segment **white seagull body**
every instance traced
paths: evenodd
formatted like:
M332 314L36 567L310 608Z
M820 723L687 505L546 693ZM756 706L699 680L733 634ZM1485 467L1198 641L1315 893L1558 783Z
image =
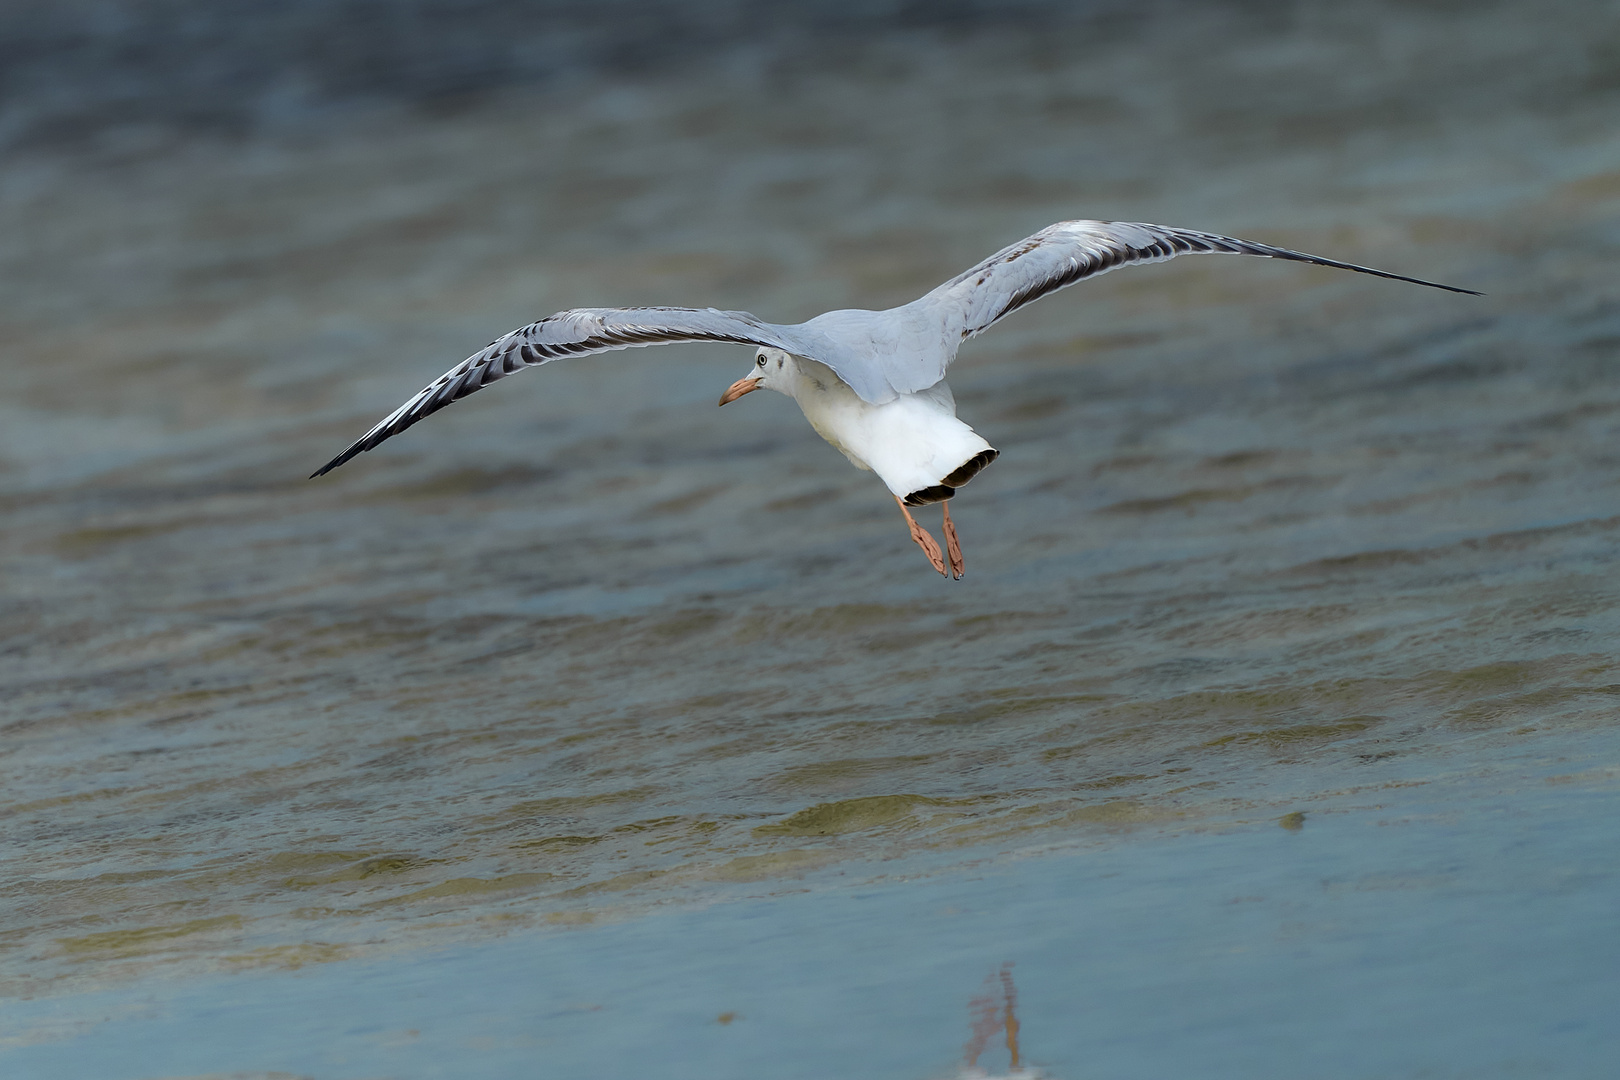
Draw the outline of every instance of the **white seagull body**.
M914 538L940 574L947 574L945 557L906 507L943 502L950 573L959 578L964 568L947 501L999 453L959 418L945 375L962 342L982 332L1016 309L1076 282L1125 266L1199 253L1239 254L1310 263L1474 295L1468 290L1216 234L1148 224L1081 220L1057 223L997 253L911 303L885 311L837 310L791 326L767 323L746 312L666 307L577 309L561 312L502 336L435 380L314 474L320 476L452 402L521 369L568 356L682 341L714 341L754 346L758 351L749 374L727 388L721 406L759 387L793 396L816 431L860 468L876 472L900 504Z
M958 487L998 454L979 434L956 417L954 397L944 380L918 392L899 394L879 405L863 400L829 368L817 361L794 357L778 350L762 349L766 363L755 368L763 377L758 385L782 390L797 401L813 429L860 469L874 471L895 496L914 506L948 499L953 492L939 489ZM784 375L773 379L779 368Z

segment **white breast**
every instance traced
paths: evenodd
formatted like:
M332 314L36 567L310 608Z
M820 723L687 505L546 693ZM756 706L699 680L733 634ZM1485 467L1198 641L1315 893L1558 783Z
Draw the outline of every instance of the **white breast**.
M927 389L876 406L863 401L825 365L796 357L799 377L793 394L813 429L860 468L874 471L898 497L942 483L942 479L976 455L991 448L985 440L955 416L955 404L950 389L943 381Z

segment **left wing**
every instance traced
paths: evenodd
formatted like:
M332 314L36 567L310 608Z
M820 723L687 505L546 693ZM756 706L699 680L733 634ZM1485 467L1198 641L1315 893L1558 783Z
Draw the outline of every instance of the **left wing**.
M940 322L947 352L933 356L927 370L893 370L888 381L898 393L915 392L941 379L960 342L983 332L1010 313L1042 297L1083 280L1129 265L1165 261L1186 254L1219 253L1275 258L1335 268L1472 295L1477 292L1291 250L1205 232L1141 223L1078 220L1057 223L1000 251L900 310Z

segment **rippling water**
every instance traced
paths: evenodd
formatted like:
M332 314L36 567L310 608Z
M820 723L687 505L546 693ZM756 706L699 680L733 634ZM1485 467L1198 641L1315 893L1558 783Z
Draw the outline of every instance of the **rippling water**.
M674 1064L670 1075L917 1075L948 1068L983 971L1017 959L1058 1075L1136 1075L1146 1061L1196 1074L1211 1052L1199 1002L1176 994L1152 1017L1151 988L1181 981L1254 1008L1219 1021L1244 1075L1595 1075L1616 1041L1580 1009L1501 1039L1517 979L1613 998L1616 703L1620 250L1620 23L1605 5L1168 8L1050 23L980 19L820 37L800 51L735 42L688 66L602 66L433 104L366 99L230 132L137 116L80 137L22 143L0 170L0 505L3 509L0 988L18 1004L0 1045L34 1075L108 1077L292 1068L323 1076L516 1075L479 1037L541 1012L585 1073ZM743 349L675 347L557 364L476 396L317 482L302 478L425 382L497 333L566 306L665 302L747 309L774 321L908 300L1008 241L1073 216L1163 221L1245 236L1487 291L1476 299L1301 267L1211 257L1125 271L1047 300L967 347L951 375L960 411L1003 456L954 502L969 576L951 584L929 571L880 485L820 441L783 397L712 404L749 361ZM441 1046L391 1058L367 1042L297 1062L248 1045L262 1014L305 1048L346 1046L343 1024L422 1031L403 998L368 1020L353 1002L369 978L455 1002ZM1481 1004L1433 1019L1476 1049L1414 1024L1368 1056L1356 1033L1415 1008L1400 980ZM1355 986L1362 1006L1304 1010L1279 1047L1340 1046L1338 1065L1253 1048L1302 989ZM683 978L743 1035L668 1059ZM1474 933L1412 970L1410 953L1334 951L1358 926L1414 947L1437 925ZM759 1017L773 988L845 1035L803 1048ZM526 988L516 971L594 973L600 1024L544 979ZM738 935L766 973L691 966ZM1310 851L1311 878L1270 882L1279 843ZM1395 865L1382 865L1387 808L1410 825ZM1147 998L1099 999L1085 960ZM1519 934L1542 944L1527 956L1466 947ZM1258 950L1245 967L1199 963L1217 946ZM1371 880L1377 912L1333 906ZM1020 912L991 918L936 925L945 909ZM1254 896L1257 915L1227 927L1222 906ZM318 1002L333 1029L275 1011ZM508 997L479 997L480 972L499 969ZM915 1054L845 1053L895 1036Z

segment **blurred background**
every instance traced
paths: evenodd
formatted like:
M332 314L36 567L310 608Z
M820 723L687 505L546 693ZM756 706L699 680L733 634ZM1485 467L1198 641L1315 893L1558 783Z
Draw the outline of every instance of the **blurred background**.
M1611 3L755 2L12 0L0 4L0 765L0 1072L25 1077L630 1075L940 1076L958 1068L969 999L996 964L1017 960L1028 1053L1053 1076L1601 1076L1614 1061L1615 921L1620 370L1620 12ZM1482 299L1258 259L1194 258L1117 273L1047 299L965 347L951 374L960 414L1003 453L954 503L969 575L947 584L926 566L879 481L848 466L775 394L713 407L751 355L723 345L634 350L552 365L475 396L318 481L305 477L437 374L503 332L566 307L661 303L749 310L772 322L902 303L1054 220L1147 220L1240 236L1487 292Z

